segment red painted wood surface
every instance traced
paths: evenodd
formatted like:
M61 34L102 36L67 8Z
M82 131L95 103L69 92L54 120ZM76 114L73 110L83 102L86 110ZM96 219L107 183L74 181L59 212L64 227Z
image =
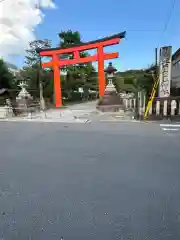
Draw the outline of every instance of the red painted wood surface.
M118 58L118 54L117 52L113 53L104 53L104 47L117 44L120 42L120 38L114 38L109 40L98 42L86 45L76 46L71 48L63 49L51 49L40 52L41 57L45 56L52 57L52 61L42 63L42 67L45 68L53 68L54 72L54 89L55 95L56 107L61 107L62 105L62 95L60 79L60 67L67 65L77 64L98 61L98 66L99 88L99 95L101 98L104 94L106 83L105 85L104 64L104 60ZM83 58L80 57L80 52L85 51L91 50L92 49L97 49L97 54ZM66 60L60 59L60 54L73 54L73 59L70 59Z
M61 89L60 74L60 68L58 66L58 59L57 55L55 55L53 56L54 72L54 87L55 99L55 103L56 107L61 107L62 105L62 93Z
M77 58L76 60L76 58L69 60L60 60L60 59L56 62L57 66L61 67L66 65L70 65L84 63L96 61L98 61L98 55L93 55L95 56L90 56L83 58ZM118 53L104 53L103 55L103 59L106 60L111 59L118 58ZM42 63L42 67L45 68L50 68L54 66L54 64L53 60L51 61Z
M101 98L104 94L105 88L106 83L105 82L104 65L104 57L103 46L99 46L97 51L98 53L98 69L99 85L99 95Z
M116 38L114 39L113 39L106 41L98 43L91 44L87 45L85 45L69 48L53 50L49 49L50 50L40 52L40 56L49 56L63 54L78 52L94 49L98 48L99 45L104 46L102 47L109 46L119 44L120 40L120 38Z

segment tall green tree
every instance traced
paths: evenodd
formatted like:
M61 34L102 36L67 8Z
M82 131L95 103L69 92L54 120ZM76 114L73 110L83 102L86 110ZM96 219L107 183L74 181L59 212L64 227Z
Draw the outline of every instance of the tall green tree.
M43 40L36 40L29 43L29 47L26 51L26 53L27 53L25 58L25 62L27 66L33 66L39 64L39 53L36 51L38 48L43 49L50 48L51 46L51 41L47 39Z
M41 69L40 66L40 57L36 50L39 48L43 49L52 47L51 46L51 41L46 39L44 40L36 40L32 42L30 42L29 47L30 48L26 50L27 54L25 57L25 65L20 73L21 78L26 79L28 82L28 89L34 97L39 97L39 82L41 79L42 83L44 92L44 97L52 98L53 92L53 86L51 82L53 78L52 75L52 71L49 69Z

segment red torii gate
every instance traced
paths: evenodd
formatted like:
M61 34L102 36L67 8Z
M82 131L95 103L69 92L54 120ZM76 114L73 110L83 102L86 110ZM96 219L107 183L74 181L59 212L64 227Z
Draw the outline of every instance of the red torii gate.
M118 44L119 44L120 40L121 39L125 37L125 32L121 32L121 33L108 37L89 42L81 44L82 45L74 45L73 47L69 48L57 48L43 49L39 49L35 50L40 54L40 57L52 57L52 60L48 62L45 62L41 64L43 68L53 68L54 72L54 83L55 99L56 107L61 107L62 105L62 96L60 78L60 67L67 65L77 64L90 62L94 61L98 61L98 67L99 89L99 95L101 98L104 94L106 83L105 85L104 66L104 60L116 58L118 58L118 54L117 52L113 53L104 53L104 52L103 48L107 46ZM94 56L89 56L82 58L80 56L80 52L88 50L92 50L93 49L97 49L97 54L93 55ZM60 54L73 54L73 59L60 59Z

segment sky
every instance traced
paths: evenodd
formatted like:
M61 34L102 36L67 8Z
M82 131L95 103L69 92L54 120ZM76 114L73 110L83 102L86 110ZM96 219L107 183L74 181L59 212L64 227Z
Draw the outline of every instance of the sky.
M129 69L145 68L152 64L155 58L155 48L160 46L171 45L173 46L173 52L180 47L180 1L176 0L175 8L171 14L173 0L128 0L124 1L120 0L94 0L88 1L78 0L74 1L70 0L69 1L53 0L57 8L49 9L42 9L45 16L43 22L36 27L35 34L38 39L48 39L52 40L53 47L56 47L59 41L58 36L58 32L70 29L74 31L79 31L83 41L88 41L126 31L126 39L122 39L119 45L107 47L106 51L108 52L113 51L114 52L118 51L120 57L117 59L112 61L116 68L121 71ZM22 60L15 60L18 65L22 63ZM165 27L168 22L166 30Z
M42 23L44 18L44 15L41 9L53 9L54 7L52 0L0 0L0 57L2 57L6 60L11 56L23 56L25 53L25 49L29 48L29 42L34 40L35 36L34 31L38 25Z

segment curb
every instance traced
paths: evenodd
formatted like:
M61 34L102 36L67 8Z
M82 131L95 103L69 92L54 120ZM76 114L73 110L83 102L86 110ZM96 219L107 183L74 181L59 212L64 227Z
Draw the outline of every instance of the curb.
M88 119L81 119L77 118L66 120L65 120L58 118L35 118L33 119L29 118L15 119L2 119L1 117L0 122L35 122L44 123L48 122L55 123L91 123L95 122L108 123L137 123L148 124L157 123L159 122L149 121L131 120L120 119L102 120L93 120L95 121ZM180 123L179 125L175 124L174 125L168 124L160 124L161 127L169 127L167 126L176 127L180 127Z
M120 120L98 120L101 122L113 122L111 123L118 122L116 123L120 122L118 123L123 122L136 123L141 123L141 121L137 120L126 120L120 119L122 120L118 119Z
M76 120L66 120L52 119L48 119L44 120L40 119L0 119L0 122L27 122L42 123L87 123L91 122L87 119L83 120L83 121L78 119Z

